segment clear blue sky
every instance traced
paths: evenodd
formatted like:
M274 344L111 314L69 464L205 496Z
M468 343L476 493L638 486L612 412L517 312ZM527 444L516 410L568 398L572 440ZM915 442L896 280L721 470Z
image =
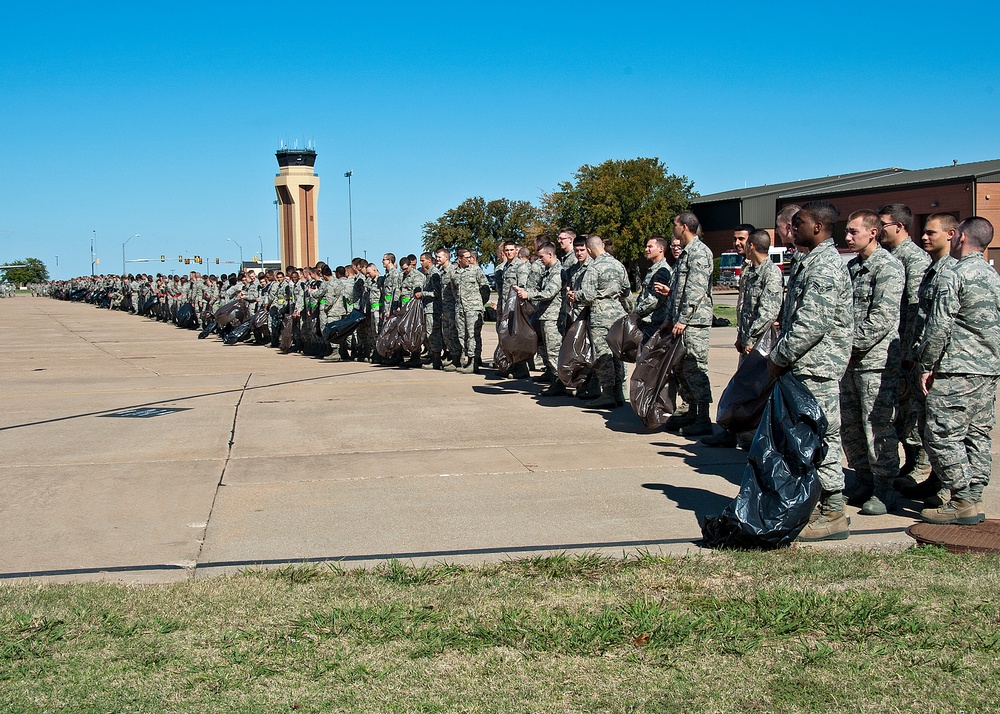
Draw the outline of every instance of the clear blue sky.
M671 9L672 3L318 3L216 3L12 4L4 10L5 38L0 47L0 122L6 150L0 180L0 261L38 256L57 278L90 273L90 242L95 230L100 273L121 270L121 242L138 233L128 246L128 258L173 256L173 263L129 264L129 272L178 268L177 254L238 259L237 240L248 258L263 246L267 259L275 258L274 153L280 140L315 143L322 184L318 209L320 256L338 265L349 259L347 169L353 169L355 254L418 251L421 225L471 196L536 200L584 163L656 155L703 194L739 187L890 166L917 168L1000 158L999 12L995 3L842 3L815 11L806 3L693 3L690 9Z

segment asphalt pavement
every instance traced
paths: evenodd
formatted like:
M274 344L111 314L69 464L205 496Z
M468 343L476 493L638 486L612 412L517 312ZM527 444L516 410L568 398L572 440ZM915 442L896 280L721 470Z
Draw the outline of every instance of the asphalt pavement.
M678 435L645 429L628 406L609 411L587 410L574 397L539 399L539 385L496 377L492 370L476 375L331 362L246 344L226 346L216 337L198 341L196 332L89 305L21 295L0 301L0 485L0 580L31 578L55 581L171 582L264 566L333 561L345 566L369 566L383 561L477 563L559 552L617 555L645 551L675 554L700 553L698 517L719 512L737 492L747 455L734 449L711 449ZM914 521L913 503L901 513L878 517L853 516L851 539L813 547L903 547L913 543L903 530ZM712 329L710 375L717 397L735 369L734 327ZM986 490L986 507L992 516L1000 507L995 489ZM485 328L485 354L492 355L496 333Z

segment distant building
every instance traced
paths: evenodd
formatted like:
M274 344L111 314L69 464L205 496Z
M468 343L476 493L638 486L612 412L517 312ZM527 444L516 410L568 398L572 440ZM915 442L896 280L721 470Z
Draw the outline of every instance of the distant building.
M280 171L275 177L275 188L279 205L280 260L283 267L290 265L298 267L315 265L318 260L318 230L316 216L316 208L320 186L320 178L315 174L314 167L317 155L314 149L284 149L275 152Z
M706 243L717 256L732 249L732 229L739 223L750 223L773 234L775 216L783 206L817 200L828 200L840 210L841 220L835 229L834 237L839 247L846 248L844 238L847 215L864 207L877 210L885 204L900 203L908 205L914 213L914 226L911 234L919 240L927 216L936 212L950 212L961 220L976 215L988 218L999 231L990 248L1000 249L1000 159L919 170L890 168L741 189L698 197L692 201L691 209L702 223Z

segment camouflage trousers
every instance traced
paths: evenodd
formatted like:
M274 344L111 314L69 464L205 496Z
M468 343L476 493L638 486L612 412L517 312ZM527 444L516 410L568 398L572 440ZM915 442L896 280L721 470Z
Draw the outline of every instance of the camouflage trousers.
M441 322L435 313L424 311L425 323L426 348L429 355L434 356L439 356L443 348Z
M611 325L595 325L591 322L590 329L590 335L594 350L595 359L594 372L603 391L619 388L624 384L625 370L624 363L614 357L607 342L607 338ZM558 361L558 350L555 355Z
M356 330L357 344L356 359L365 359L369 357L374 353L376 336L375 329L375 316L369 312Z
M461 345L459 339L454 306L450 308L446 307L441 314L441 330L444 347L453 359L458 359L462 352Z
M708 404L713 401L708 373L708 362L710 327L688 326L682 334L682 338L686 353L677 370L678 390L684 401L693 404Z
M927 455L923 445L923 433L925 422L925 398L919 385L920 373L919 368L914 366L908 369L903 368L900 375L898 394L899 404L895 424L896 432L900 442L908 449L915 453L917 465L922 466L928 463Z
M558 368L558 358L562 341L562 337L558 325L558 320L540 320L539 325L542 339L539 342L539 348L544 366L548 371L556 372Z
M859 371L849 367L840 383L841 430L842 446L849 465L861 478L868 479L875 477L891 479L899 473L899 443L894 422L899 376L899 371L893 368L875 371Z
M825 415L828 425L823 441L826 452L817 470L821 487L824 492L842 492L845 482L842 464L840 394L840 380L816 377L796 373L796 375L811 392Z
M991 464L991 430L995 424L995 401L998 377L983 375L956 375L936 374L931 388L926 398L925 446L932 465L945 487L955 492L967 489L971 485L984 487L989 483Z
M481 358L482 352L482 339L483 311L467 311L461 310L456 313L456 323L458 339L460 347L460 353L467 362Z

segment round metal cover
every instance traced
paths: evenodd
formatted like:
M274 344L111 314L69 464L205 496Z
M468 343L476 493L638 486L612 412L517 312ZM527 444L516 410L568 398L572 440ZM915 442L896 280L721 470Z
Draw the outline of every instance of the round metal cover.
M973 553L1000 554L1000 520L989 519L981 523L969 526L963 525L945 525L920 522L907 528L906 533L916 540L918 544L940 546L953 553Z

